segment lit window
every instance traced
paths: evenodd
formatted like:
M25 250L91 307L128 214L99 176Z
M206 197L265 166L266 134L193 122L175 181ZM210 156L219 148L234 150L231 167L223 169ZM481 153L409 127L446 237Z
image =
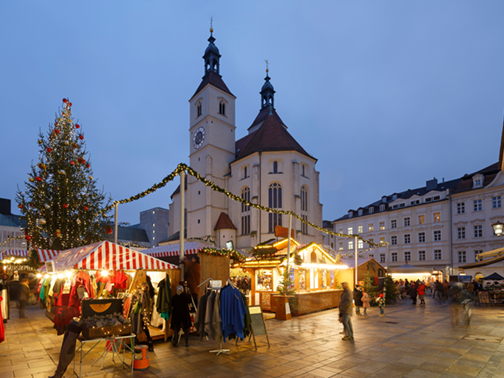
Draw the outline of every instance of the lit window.
M475 225L474 228L474 237L477 238L481 237L483 236L482 231L482 225Z
M154 235L155 231L155 230L153 230L152 232Z
M391 220L391 229L393 229L397 228L397 220L393 219L395 220Z
M457 203L457 214L464 214L465 212L465 203Z
M354 248L354 244L353 241L349 241L348 244L348 249L352 250Z
M418 225L425 224L425 215L419 215L418 218L418 224L420 224Z
M404 217L404 227L409 227L410 225L410 217L406 217L405 219Z
M155 239L154 235L152 238L153 242Z
M374 227L372 223L368 225L368 231L370 232L374 231Z
M425 232L419 232L418 235L418 242L421 243L425 242Z
M440 260L442 259L442 255L441 250L434 250L434 260Z
M405 234L404 237L404 244L410 244L411 241L410 234Z
M391 258L392 262L397 262L397 254L398 253L394 252L391 254Z
M154 224L153 222L152 227L155 227L155 223Z
M379 226L380 230L385 230L385 222L380 222Z
M360 249L364 248L363 241L359 239L358 242L358 248Z
M482 200L480 199L473 201L473 205L474 211L481 211L482 209Z
M348 227L348 234L351 235L353 234L353 227Z
M363 227L364 226L360 225L358 227L358 232L359 234L363 233Z
M385 242L385 237L380 237L380 244L386 243Z
M441 222L441 216L440 212L435 212L434 215L434 222Z
M155 214L155 211L152 211L152 214Z
M418 260L420 261L424 261L426 260L426 256L425 251L419 251L418 254Z
M344 249L343 242L339 242L339 250L343 250Z
M391 245L397 245L397 236L393 235L395 236L391 236Z
M411 253L409 252L404 252L404 261L411 261Z
M433 236L434 234L434 241L441 241L441 231L439 230L435 231L434 230Z
M495 196L497 197L492 197L492 208L501 208L501 196Z
M466 252L464 251L458 251L458 262L461 263L465 263L466 261Z
M461 227L457 228L457 238L460 239L465 239L465 227Z

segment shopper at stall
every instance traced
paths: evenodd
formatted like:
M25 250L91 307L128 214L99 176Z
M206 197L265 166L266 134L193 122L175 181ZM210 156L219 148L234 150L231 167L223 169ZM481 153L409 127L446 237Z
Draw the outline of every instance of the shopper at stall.
M360 309L363 305L362 298L363 295L361 290L362 290L360 286L358 285L357 284L353 292L353 297L356 309L356 315L361 315Z
M370 306L370 298L368 294L366 293L364 289L363 288L362 292L363 314L364 315L362 316L367 317L367 308L371 307Z
M22 319L27 318L25 315L25 311L26 305L28 302L29 296L31 291L30 291L28 283L28 279L23 279L21 282L19 296L19 318Z
M346 340L353 340L353 330L351 321L352 311L352 293L347 282L342 283L343 292L341 296L339 307L340 316L342 316L342 321L344 328L345 336L341 339Z
M199 289L198 285L200 284L201 274L201 268L199 256L195 255L189 259L186 257L184 257L184 277L187 282L187 285L193 298L195 306L199 305L198 304L198 299Z
M191 321L189 311L189 303L190 299L188 295L184 292L184 288L180 285L178 285L176 291L177 295L173 296L171 302L173 310L171 322L171 329L173 329L174 333L172 340L173 347L178 347L179 335L181 328L184 332L185 342L185 346L188 347L189 337L189 329L191 325Z
M412 283L409 290L409 293L412 300L412 305L416 305L417 301L417 287L415 283Z
M418 287L417 288L418 296L420 300L420 304L421 306L425 306L425 299L424 301L425 295L426 287L424 283L420 281L418 281L417 284Z
M384 316L385 300L384 295L382 294L380 294L378 299L377 300L380 311L380 312L379 316L382 317Z

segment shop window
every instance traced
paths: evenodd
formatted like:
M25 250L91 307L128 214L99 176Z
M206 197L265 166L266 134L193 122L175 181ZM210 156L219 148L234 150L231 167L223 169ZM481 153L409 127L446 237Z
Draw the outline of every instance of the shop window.
M272 271L268 269L260 269L256 271L256 277L257 287L256 285L257 290L271 291L272 289Z

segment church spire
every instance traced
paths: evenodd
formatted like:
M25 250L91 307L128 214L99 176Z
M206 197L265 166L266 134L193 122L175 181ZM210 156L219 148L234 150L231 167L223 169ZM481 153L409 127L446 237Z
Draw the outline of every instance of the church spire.
M268 74L269 72L269 67L268 69L269 64L268 60L265 60L266 64L266 73L265 82L262 87L260 94L261 94L261 109L265 109L264 108L269 106L271 112L271 109L274 109L274 94L275 92L273 86L270 82L270 78Z
M205 63L205 75L211 72L215 72L213 73L219 74L219 59L221 56L217 47L214 43L215 39L213 35L212 19L211 22L210 32L211 34L208 40L209 44L205 51L203 58Z

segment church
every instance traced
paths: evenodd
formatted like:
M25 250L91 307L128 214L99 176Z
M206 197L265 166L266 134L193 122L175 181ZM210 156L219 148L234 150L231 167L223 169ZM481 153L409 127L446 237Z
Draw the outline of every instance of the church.
M275 91L267 70L265 81L260 92L261 105L257 116L248 128L248 134L236 141L235 106L236 98L223 80L220 70L220 53L210 28L209 44L204 53L204 77L189 101L190 107L189 142L190 146L189 165L206 179L244 199L271 208L292 211L318 226L322 226L322 205L319 199L319 173L316 168L317 159L307 152L291 135L274 107ZM205 185L188 174L185 185L185 233L188 240L194 238L214 240L217 248L225 248L228 242L232 241L235 248L249 248L275 237L275 226L289 227L289 216L260 211L233 200ZM293 218L292 225L295 239L303 244L315 241L321 243L323 239L320 232ZM169 229L167 234L174 235L180 231L181 192L179 186L171 196Z

